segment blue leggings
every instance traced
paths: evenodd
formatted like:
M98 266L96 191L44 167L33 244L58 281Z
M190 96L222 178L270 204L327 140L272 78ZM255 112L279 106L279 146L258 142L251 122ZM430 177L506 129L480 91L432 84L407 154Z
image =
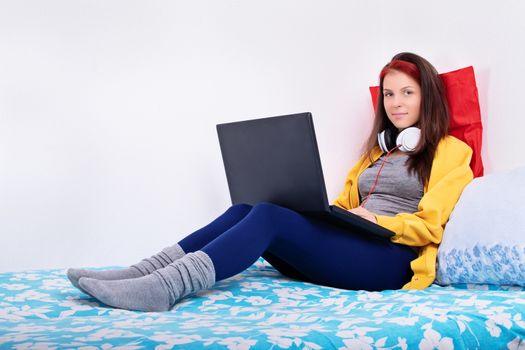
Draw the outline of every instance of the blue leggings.
M186 253L202 250L209 255L215 267L216 281L225 279L241 272L250 266L261 256L284 275L292 278L323 285L346 289L375 291L389 289L399 289L412 278L410 263L417 254L409 247L374 237L356 234L349 231L270 203L262 203L253 206L241 204L232 206L223 214L209 224L186 237L178 243Z

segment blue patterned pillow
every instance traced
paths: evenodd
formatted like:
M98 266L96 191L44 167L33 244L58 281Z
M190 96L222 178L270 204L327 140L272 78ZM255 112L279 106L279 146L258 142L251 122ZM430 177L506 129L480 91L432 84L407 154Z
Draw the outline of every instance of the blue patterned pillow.
M505 284L525 286L525 166L510 171L497 173L474 179L464 190L450 217L445 229L443 239L438 251L438 265L436 282L440 284L472 283L496 284L501 285Z

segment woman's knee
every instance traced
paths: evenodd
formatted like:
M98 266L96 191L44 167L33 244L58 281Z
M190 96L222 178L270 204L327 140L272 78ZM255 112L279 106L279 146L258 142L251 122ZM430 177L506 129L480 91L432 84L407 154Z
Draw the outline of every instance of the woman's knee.
M252 209L253 208L251 205L242 203L243 204L235 204L229 207L227 211L227 213L237 215L244 216L249 213Z
M266 216L279 215L286 211L290 211L291 212L290 210L275 204L268 202L260 202L253 206L252 213L255 215L261 216Z
M259 202L261 203L257 203L253 208L254 209L266 211L278 211L287 210L287 209L276 204L269 202Z

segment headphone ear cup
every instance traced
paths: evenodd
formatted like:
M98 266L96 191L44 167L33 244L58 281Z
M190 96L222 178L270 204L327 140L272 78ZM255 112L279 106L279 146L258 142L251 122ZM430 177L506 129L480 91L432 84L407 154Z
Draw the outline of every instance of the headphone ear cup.
M419 142L420 138L421 130L416 127L410 127L405 129L400 132L396 139L396 143L399 147L399 150L403 152L410 152L414 150L417 146Z
M388 152L387 147L385 141L385 130L380 133L378 133L378 144L380 148L383 152Z
M389 129L385 129L380 133L378 135L378 142L379 146L383 152L388 152L392 149L397 146L395 141L397 135L392 135L394 134L393 130Z

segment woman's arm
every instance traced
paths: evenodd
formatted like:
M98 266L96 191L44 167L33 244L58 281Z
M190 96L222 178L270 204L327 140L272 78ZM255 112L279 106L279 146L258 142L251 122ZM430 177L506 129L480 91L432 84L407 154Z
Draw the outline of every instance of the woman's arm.
M359 198L357 185L358 177L371 163L366 156L362 156L358 162L354 165L347 175L343 191L340 194L334 201L333 204L343 209L349 210L350 209L359 207Z

